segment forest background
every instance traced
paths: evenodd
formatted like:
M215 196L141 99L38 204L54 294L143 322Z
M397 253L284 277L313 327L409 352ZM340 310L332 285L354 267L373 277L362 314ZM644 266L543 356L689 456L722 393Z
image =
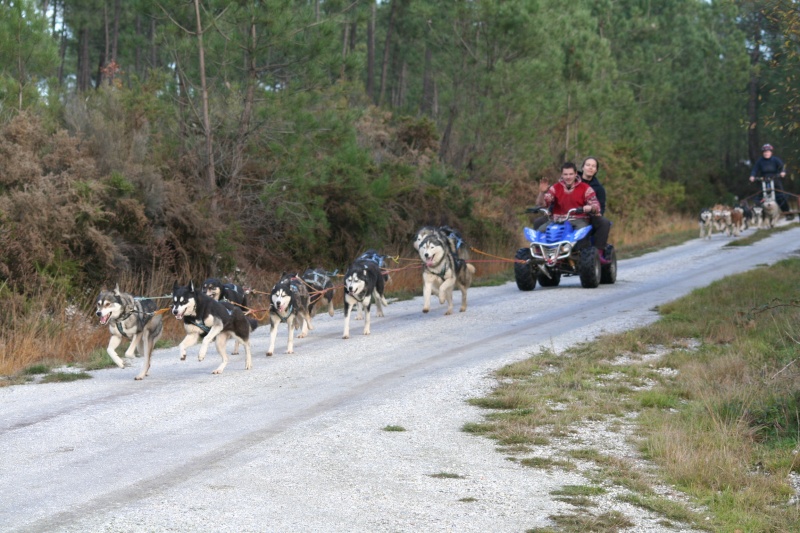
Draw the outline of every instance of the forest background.
M274 272L317 266L340 269L369 246L393 255L407 255L412 234L423 224L449 224L461 229L473 246L512 254L540 175L556 179L561 162L593 155L601 160L600 178L609 192L608 215L618 227L646 228L662 216L696 213L703 206L745 198L758 191L746 179L764 141L772 143L789 166L788 190L800 189L793 180L799 156L798 47L800 8L794 0L685 0L261 0L0 0L0 323L0 352L16 350L44 331L57 336L67 301L86 311L99 288L126 278L140 292L165 289L155 281ZM37 335L13 336L22 323L33 324Z

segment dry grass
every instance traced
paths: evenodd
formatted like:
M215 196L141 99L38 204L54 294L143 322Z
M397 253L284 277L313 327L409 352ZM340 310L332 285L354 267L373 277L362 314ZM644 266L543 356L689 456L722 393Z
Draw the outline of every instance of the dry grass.
M502 382L489 396L470 401L489 410L484 422L467 424L464 429L502 442L525 439L526 445L516 448L519 463L550 469L558 461L589 461L595 470L586 474L596 483L610 482L629 491L620 499L698 528L719 531L800 531L800 507L789 499L795 494L787 479L790 473L800 473L800 369L797 346L800 340L800 301L795 297L800 261L792 260L725 279L660 308L662 318L657 324L631 332L605 336L597 342L581 345L557 355L547 351L504 368L497 373ZM658 465L658 470L645 469L627 458L613 457L592 448L564 449L546 461L524 457L535 451L535 436L580 443L580 429L586 421L601 420L608 430L629 423L631 413L639 414L634 430L642 457ZM668 485L681 489L694 505L705 508L701 516L680 501L657 495L654 485ZM502 454L516 453L512 448L497 448ZM697 309L714 309L716 313L697 313ZM566 530L579 526L558 522Z

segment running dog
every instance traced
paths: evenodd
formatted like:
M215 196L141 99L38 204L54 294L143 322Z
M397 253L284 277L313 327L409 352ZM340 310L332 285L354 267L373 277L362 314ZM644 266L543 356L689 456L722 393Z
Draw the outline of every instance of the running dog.
M428 313L430 309L430 299L433 291L437 290L440 304L447 302L448 308L445 315L452 315L453 305L453 290L455 286L461 291L462 295L460 311L464 312L467 308L467 291L472 281L475 270L474 266L456 257L450 248L447 240L438 235L434 234L428 236L420 243L419 254L424 264L423 273L423 313Z
M763 207L759 206L754 206L752 209L752 218L751 223L754 228L758 229L762 229L763 219Z
M247 314L248 303L247 298L247 292L240 286L233 283L229 283L223 284L218 278L210 278L204 281L202 289L208 296L218 301L225 302L229 302L239 307ZM239 342L235 341L232 355L239 355Z
M389 305L384 296L385 279L377 262L358 258L350 267L345 276L344 312L345 320L343 339L348 339L350 335L349 325L352 308L359 304L363 305L365 317L364 335L370 335L371 302L375 301L377 308L377 317L384 317L382 305Z
M138 349L139 355L146 358L141 372L134 379L141 380L148 374L154 345L162 333L163 326L161 314L156 314L157 307L154 301L138 299L130 294L121 292L118 283L113 291L101 291L96 302L96 314L99 318L101 324L108 325L111 335L107 349L107 352L113 361L121 368L125 366L123 361L116 355L116 349L122 341L123 337L131 340L130 345L125 353L125 357L129 359L134 356L134 351Z
M366 261L375 263L378 267L382 271L385 266L385 262L386 256L378 253L375 249L368 249L355 260L358 261ZM362 320L363 316L363 306L361 302L358 302L356 306L357 309L356 320ZM390 280L389 274L383 273L384 287ZM378 310L382 313L382 311L378 303Z
M711 239L713 228L713 215L711 210L707 209L703 209L700 213L699 218L699 224L700 230L699 237L702 239Z
M327 303L328 313L331 317L334 316L333 291L333 284L331 279L332 274L319 267L315 269L307 269L301 277L310 290L308 307L309 315L313 318L316 314L316 303L321 302Z
M230 303L217 301L195 287L192 281L186 286L180 286L176 281L173 286L172 299L172 313L176 319L183 320L186 336L180 344L181 360L186 360L186 349L203 338L197 361L203 361L210 344L213 340L223 362L211 373L220 375L228 363L228 358L225 346L227 339L233 337L244 345L246 357L245 370L251 369L251 351L249 339L250 332L259 326L256 320L245 316L240 308Z
M269 309L270 331L270 344L266 356L273 355L279 325L283 322L287 323L289 336L288 337L287 354L294 354L293 345L294 329L302 327L301 333L297 335L299 339L306 336L309 330L313 330L308 309L309 303L309 294L305 284L296 274L288 274L284 273L280 280L273 287L270 294L271 305Z

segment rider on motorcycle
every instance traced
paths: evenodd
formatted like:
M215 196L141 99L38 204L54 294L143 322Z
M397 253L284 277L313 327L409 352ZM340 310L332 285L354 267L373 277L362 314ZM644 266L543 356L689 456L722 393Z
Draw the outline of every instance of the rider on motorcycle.
M752 169L750 175L750 181L754 182L757 177L772 180L775 191L775 199L780 208L783 213L787 213L790 209L785 195L781 192L783 188L782 178L786 176L785 166L782 160L776 156L773 156L773 146L769 144L762 145L762 157L757 160ZM791 214L786 217L791 219Z
M571 162L567 162L562 165L560 181L550 186L546 178L541 179L539 185L539 192L536 204L549 208L552 215L557 216L562 216L572 209L579 209L574 215L575 219L571 221L573 228L577 229L589 225L589 215L600 214L601 209L594 190L586 183L578 179L577 166ZM606 245L607 234L604 240L601 235L595 235L594 245L598 252L598 256L602 265L611 262L603 256ZM546 231L547 222L536 228L540 231Z

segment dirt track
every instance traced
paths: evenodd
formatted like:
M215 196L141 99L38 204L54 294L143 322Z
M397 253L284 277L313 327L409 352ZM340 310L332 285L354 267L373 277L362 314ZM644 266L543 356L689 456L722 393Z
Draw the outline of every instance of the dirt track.
M471 290L469 311L443 317L444 306L434 304L430 314L423 316L421 298L389 305L384 318L372 318L372 336L361 336L362 322L351 322L351 339L342 341L343 316L318 315L309 338L296 340L294 355L285 355L286 327L281 328L274 357L266 358L268 326L255 331L253 370L244 372L243 354L234 357L222 376L211 376L219 361L213 346L204 362L196 362L197 347L190 349L188 361L179 362L177 348L156 352L150 374L143 382L134 382L141 358L131 368L97 371L93 379L64 384L16 386L0 389L0 450L0 530L13 531L515 531L550 525L547 516L571 509L549 495L563 485L586 483L579 472L536 471L508 461L489 440L461 432L464 423L479 421L482 413L463 401L490 390L490 371L546 346L558 349L607 331L621 331L655 320L654 307L722 277L798 253L800 229L794 228L751 246L722 248L729 239L716 234L711 242L694 241L639 258L619 262L618 284L583 290L577 278L563 278L561 287L522 293L512 284ZM643 510L636 510L637 531L667 531ZM386 425L404 426L405 432L382 431ZM437 473L458 474L458 479L431 477Z

